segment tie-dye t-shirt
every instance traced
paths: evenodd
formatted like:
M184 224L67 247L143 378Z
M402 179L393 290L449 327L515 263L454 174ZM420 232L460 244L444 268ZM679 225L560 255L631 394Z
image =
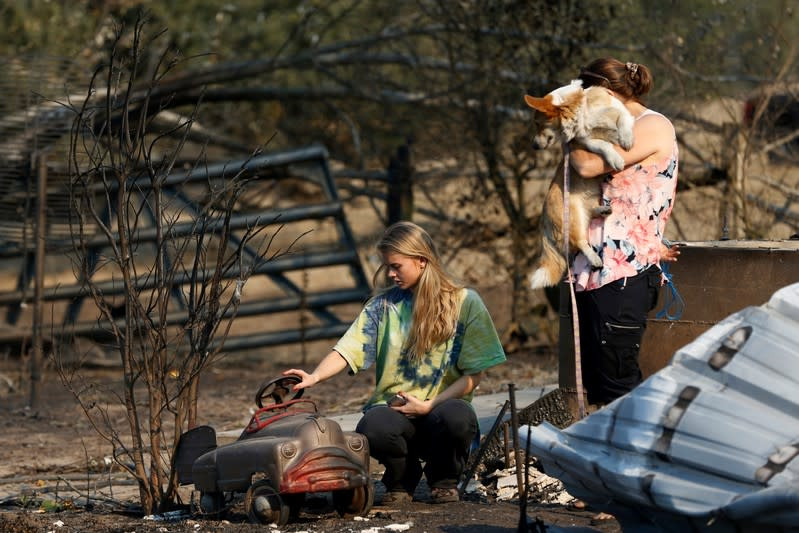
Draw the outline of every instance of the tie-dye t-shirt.
M602 183L602 204L611 206L612 213L604 218L600 217L592 219L589 226L588 241L603 260L602 268L594 270L583 253L576 254L573 263L576 291L593 290L625 277L632 277L653 265L659 264L662 241L666 224L673 207L678 175L678 147L675 139L671 155L659 162L651 164L637 164L605 177ZM648 110L639 117L657 112Z
M365 408L385 402L397 392L402 391L422 400L434 398L462 376L474 374L505 361L505 354L490 316L480 296L471 289L460 289L461 307L455 334L449 340L434 347L415 364L403 355L403 348L409 332L412 313L412 292L394 287L370 300L350 327L334 348L348 363L353 373L376 366L376 388ZM472 394L464 398L470 402Z

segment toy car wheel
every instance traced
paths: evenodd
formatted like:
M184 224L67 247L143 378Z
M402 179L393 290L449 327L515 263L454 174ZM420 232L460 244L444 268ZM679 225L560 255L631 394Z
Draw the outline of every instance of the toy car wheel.
M198 506L201 513L207 515L220 515L225 510L224 503L224 494L221 492L204 492L200 494Z
M335 508L341 517L365 516L373 506L374 498L374 483L370 480L366 485L350 489L340 490L332 492L333 502Z
M288 522L290 510L288 505L285 505L280 496L270 484L266 481L260 481L252 485L248 490L245 497L245 506L250 522L264 524L275 524L279 526L283 526Z

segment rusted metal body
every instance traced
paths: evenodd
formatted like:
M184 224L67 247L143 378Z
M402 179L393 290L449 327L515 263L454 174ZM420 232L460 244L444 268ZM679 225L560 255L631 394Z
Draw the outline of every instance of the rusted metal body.
M286 494L340 490L366 485L369 477L364 467L369 461L367 442L362 435L346 432L334 421L320 416L309 401L299 400L310 405L312 410L283 411L293 406L282 404L260 410L254 416L269 416L272 422L250 432L249 426L236 442L219 447L199 457L193 464L192 475L195 487L202 492L229 491L246 491L250 486L253 474L262 473L273 482L279 493ZM281 417L284 412L289 415Z
M372 507L374 488L369 473L369 446L365 437L355 432L344 432L338 423L319 414L313 402L295 397L289 401L280 393L274 404L258 408L237 441L217 447L215 433L208 425L193 429L183 435L177 454L178 476L181 484L192 484L200 494L199 508L203 513L220 514L224 511L226 498L235 493L246 493L245 504L250 520L257 523L285 524L291 515L298 512L305 493L331 492L335 508L342 516L366 514ZM285 388L286 392L299 380L294 379ZM280 384L289 378L279 378Z
M681 254L678 261L668 266L674 285L683 302L681 315L677 319L656 318L657 313L662 310L670 295L670 287L666 285L661 288L658 304L648 319L639 359L644 379L664 367L678 349L686 345L724 318L746 307L763 305L777 289L799 281L799 240L759 241L727 241L680 242ZM559 355L559 387L565 391L568 404L576 422L577 418L575 363L568 285L561 285Z
M662 286L658 305L649 317L640 355L640 365L645 378L664 367L678 349L694 340L702 333L729 315L746 307L763 305L777 289L799 281L799 240L765 241L728 241L681 242L681 254L678 261L668 266L674 284L684 303L681 316L674 320L655 318L656 313L663 308L664 302L669 296L670 287Z

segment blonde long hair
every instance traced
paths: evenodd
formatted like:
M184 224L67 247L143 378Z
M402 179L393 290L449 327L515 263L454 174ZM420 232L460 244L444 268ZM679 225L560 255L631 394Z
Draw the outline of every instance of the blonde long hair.
M400 221L387 228L377 247L380 254L395 253L414 258L422 258L426 260L426 264L414 289L414 299L410 332L405 347L409 358L414 361L420 360L430 349L452 337L455 332L459 311L459 294L461 287L444 270L432 239L426 231L412 222ZM386 265L382 265L375 274L376 281L386 269Z

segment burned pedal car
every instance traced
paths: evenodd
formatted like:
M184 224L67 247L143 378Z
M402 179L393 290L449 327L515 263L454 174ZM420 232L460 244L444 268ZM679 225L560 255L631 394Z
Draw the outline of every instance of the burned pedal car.
M267 382L259 388L255 400L258 408L237 440L231 443L217 446L215 430L209 426L199 426L183 434L178 445L176 461L179 481L182 485L193 484L199 495L199 509L203 514L221 515L236 493L245 493L244 503L250 522L283 525L299 513L306 494L329 492L335 508L341 516L365 515L373 506L374 486L369 473L369 451L367 439L361 434L343 431L338 423L319 414L313 401L301 398L303 391L293 392L292 387L301 380L294 376L286 376Z

